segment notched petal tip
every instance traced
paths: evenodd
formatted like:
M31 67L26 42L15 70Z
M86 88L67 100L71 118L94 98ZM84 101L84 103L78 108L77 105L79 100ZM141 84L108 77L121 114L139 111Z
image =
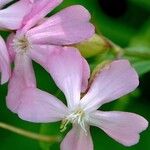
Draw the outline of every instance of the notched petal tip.
M101 111L97 111L93 113L91 113L90 120L90 124L98 127L101 129L108 135L116 141L121 144L128 147L134 145L138 143L140 138L140 133L145 130L148 126L148 121L144 118L141 116L137 114L127 112L113 111L105 112Z
M134 82L132 82L132 83L135 88L138 87L139 83L139 77L136 71L132 65L130 64L129 60L125 59L119 59L121 60L117 60L113 62L112 61L112 66L114 63L114 65L121 64L123 66L127 66L125 68L127 69L125 70L130 70L130 72L131 70L130 75L131 73L134 78ZM118 64L115 64L116 62Z
M126 143L122 143L123 145L128 147L138 144L140 140L140 133L144 131L148 128L148 123L149 125L148 121L144 118L145 117L139 116L141 119L142 127L141 125L141 130L136 134L135 135L135 140L134 141L130 141Z
M149 123L144 117L140 116L138 117L141 117L142 127L141 126L141 131L139 133L143 132L144 131L148 128L149 124Z
M139 143L140 137L140 135L138 134L136 134L134 140L124 141L125 142L120 142L119 139L117 140L116 141L121 144L127 147L130 147Z
M72 8L76 9L76 11L80 13L80 14L86 18L87 18L87 20L88 22L91 18L91 14L90 13L84 6L80 5L73 5L69 7L67 7L71 9ZM66 7L66 9L67 9L67 8Z

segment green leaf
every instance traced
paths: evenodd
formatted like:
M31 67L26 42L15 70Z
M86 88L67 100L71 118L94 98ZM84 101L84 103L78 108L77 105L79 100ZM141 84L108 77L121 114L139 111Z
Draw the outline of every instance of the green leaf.
M135 68L139 75L142 75L150 71L150 60L148 61L146 61L143 60L133 63L134 68Z
M139 32L139 33L135 35L132 39L130 43L130 47L148 47L150 50L150 20L148 20L143 26Z
M127 51L128 54L126 54L130 57L127 57L131 62L137 71L139 75L142 75L150 71L150 20L148 20L144 25L137 35L131 40L129 48L128 48L124 51Z

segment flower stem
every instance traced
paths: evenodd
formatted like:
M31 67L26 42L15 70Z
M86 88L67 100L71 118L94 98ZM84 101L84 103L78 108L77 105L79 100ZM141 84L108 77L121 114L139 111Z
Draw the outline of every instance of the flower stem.
M61 138L58 136L49 136L37 134L29 131L26 131L26 130L15 127L2 122L0 122L0 128L2 128L10 131L23 136L26 137L36 140L47 142L60 142Z
M150 52L142 52L136 51L134 50L130 51L127 49L124 50L124 55L127 56L137 57L143 59L149 59L150 61Z

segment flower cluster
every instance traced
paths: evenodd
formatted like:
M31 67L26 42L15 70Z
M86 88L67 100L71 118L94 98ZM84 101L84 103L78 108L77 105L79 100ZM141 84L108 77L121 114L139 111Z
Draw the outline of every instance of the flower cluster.
M63 1L61 0L21 0L16 2L5 8L4 6L14 0L2 0L0 3L0 30L10 30L12 31L6 42L0 36L0 61L1 83L3 84L9 80L8 89L8 94L6 98L7 107L13 112L18 114L21 119L28 121L39 123L62 121L60 129L62 131L66 130L68 124L71 123L73 127L61 144L61 150L78 150L82 149L87 150L93 150L93 145L90 133L90 125L95 126L101 129L111 137L120 143L126 146L130 146L137 143L139 140L139 133L146 129L149 123L142 117L136 114L126 112L112 111L104 111L98 110L102 105L117 99L133 91L138 86L139 82L138 75L127 60L116 60L104 66L95 76L92 83L88 84L88 80L90 77L90 72L89 65L76 48L72 47L72 45L86 40L93 36L95 32L94 26L89 22L91 17L89 12L83 7L79 5L74 5L64 9L61 11L50 17L45 16ZM36 87L36 80L32 63L33 60L42 66L52 77L58 87L65 95L67 102L67 107L57 98L41 90ZM10 64L14 62L14 67L12 73Z

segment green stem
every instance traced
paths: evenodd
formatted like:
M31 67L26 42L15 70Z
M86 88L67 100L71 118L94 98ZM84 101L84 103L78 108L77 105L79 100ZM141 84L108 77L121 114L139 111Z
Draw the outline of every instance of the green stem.
M10 131L23 136L36 140L47 142L59 142L60 141L60 137L58 136L50 136L42 135L30 132L31 131L28 131L15 127L2 122L0 122L0 128L2 128Z
M125 51L124 49L124 55L127 56L137 57L143 59L149 59L150 61L150 52L142 52L136 51L134 50L130 51L126 49Z

